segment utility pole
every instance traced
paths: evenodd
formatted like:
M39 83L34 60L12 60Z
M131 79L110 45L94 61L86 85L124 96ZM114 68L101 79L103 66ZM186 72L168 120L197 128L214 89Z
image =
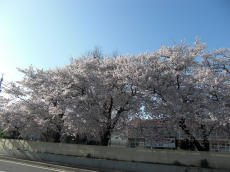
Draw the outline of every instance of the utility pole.
M3 80L3 73L0 81L0 92L3 90L1 88L3 87L1 87Z

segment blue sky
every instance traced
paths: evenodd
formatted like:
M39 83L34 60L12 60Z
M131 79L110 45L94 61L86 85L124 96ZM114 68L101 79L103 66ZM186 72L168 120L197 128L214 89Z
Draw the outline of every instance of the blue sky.
M221 48L221 47L230 48L230 0L16 0L12 1L8 0L0 0L0 72L5 74L6 80L18 80L20 76L15 67L27 68L31 64L39 68L53 68L63 66L69 63L70 56L78 57L95 46L100 46L105 55L109 55L116 51L121 54L133 53L136 54L143 52L156 50L163 44L169 45L175 42L179 43L182 39L190 43L194 42L196 35L207 44L208 49Z

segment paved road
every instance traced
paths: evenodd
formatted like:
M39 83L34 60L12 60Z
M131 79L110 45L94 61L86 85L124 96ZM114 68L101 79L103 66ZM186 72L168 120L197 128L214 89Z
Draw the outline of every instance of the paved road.
M82 169L76 168L72 168L55 165L43 163L35 163L31 161L21 160L16 160L0 159L0 172L68 172L72 171L85 172L94 172L96 171Z
M54 169L47 167L42 167L26 164L19 163L11 161L1 160L0 161L0 172L46 172L61 171L59 170Z

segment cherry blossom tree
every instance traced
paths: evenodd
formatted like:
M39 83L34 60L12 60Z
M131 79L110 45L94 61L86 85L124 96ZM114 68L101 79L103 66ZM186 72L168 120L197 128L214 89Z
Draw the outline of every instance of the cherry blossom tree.
M5 124L6 128L16 128L19 133L25 137L33 136L33 127L40 131L40 138L48 142L51 137L53 141L59 142L68 136L75 136L84 135L88 137L87 139L99 139L101 145L108 145L111 134L116 128L121 128L135 116L138 114L145 118L149 116L155 119L166 119L177 125L191 141L194 146L199 150L209 150L209 137L216 126L229 126L229 117L230 107L229 102L230 56L229 49L219 49L212 52L205 49L205 44L201 43L197 40L193 46L182 43L178 45L170 46L162 46L162 48L150 54L146 53L135 56L116 56L116 58L95 58L95 56L84 57L72 60L71 64L65 66L61 68L46 70L34 69L32 66L27 69L19 69L25 76L23 80L16 83L12 83L6 91L9 94L14 96L17 100L7 106L6 111L7 116L3 116L6 122ZM197 140L202 139L202 143Z
M25 108L30 109L26 114L32 118L31 114L36 114L41 119L35 119L41 123L43 133L42 138L54 137L54 141L61 141L62 135L69 134L76 135L76 133L88 133L89 137L100 138L101 145L107 145L111 136L111 133L115 127L119 127L123 123L128 120L129 115L133 113L139 109L137 93L135 89L130 85L124 82L120 73L120 59L104 58L86 58L73 60L71 64L59 69L51 70L34 70L32 66L29 68L24 70L20 69L25 75L24 79L16 84L12 84L10 89L6 92L15 96L25 103ZM37 112L39 108L41 112ZM48 135L52 132L52 136Z
M140 90L145 93L146 100L144 102L146 114L151 114L155 117L157 116L161 118L165 117L177 122L180 127L198 149L199 150L209 150L208 137L212 131L215 124L229 121L229 106L227 105L229 94L229 77L227 74L229 61L229 50L223 49L214 52L214 53L205 51L205 44L196 41L193 47L188 45L182 44L169 47L164 46L159 50L150 55L146 54L142 54L136 57L130 59L129 66L125 73L130 73L127 75L132 76L131 80L135 82ZM202 137L203 143L198 143L198 138L191 131L191 129L186 121L193 120L195 119L200 124L197 130L200 131L200 135Z
M59 137L56 131L58 124L55 124L59 122L55 117L59 115L58 113L54 115L50 112L54 103L55 105L55 100L49 99L47 92L51 90L54 86L51 81L48 83L46 83L51 75L52 74L48 75L49 71L45 74L44 70L39 70L35 71L32 67L24 70L18 69L26 75L23 80L16 83L12 83L8 84L8 86L4 88L5 92L12 96L12 100L9 104L11 105L6 108L7 113L4 113L4 116L14 116L16 112L18 116L23 113L22 118L23 120L23 115L26 119L26 123L21 122L22 126L23 126L24 130L20 132L20 135L27 138L34 138L32 137L40 138L39 134L45 136L47 136L45 140L49 139L47 138L51 136L53 141L58 141ZM8 122L8 124L12 126L16 126L15 122ZM17 105L17 106L21 108L13 108ZM31 132L35 129L36 127L36 132ZM45 89L44 86L48 86ZM52 95L52 92L49 93Z
M119 59L106 58L102 59L89 58L82 60L75 60L71 65L66 67L71 77L70 81L71 81L65 91L65 95L67 98L67 102L71 102L73 103L68 103L74 117L82 120L76 120L76 121L85 123L86 129L92 133L99 136L102 145L108 145L109 140L112 132L114 128L127 121L129 116L139 110L140 106L138 104L137 91L133 87L124 81L123 77L120 73L121 67Z

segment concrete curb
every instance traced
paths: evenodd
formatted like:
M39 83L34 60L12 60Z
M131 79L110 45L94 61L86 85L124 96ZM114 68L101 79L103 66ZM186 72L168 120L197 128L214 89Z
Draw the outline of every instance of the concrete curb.
M59 166L68 171L71 171L77 167L74 171L83 170L87 171L87 172L91 171L95 171L114 172L112 171L121 172L137 172L141 171L150 172L154 171L169 172L167 171L174 172L225 172L225 170L210 169L195 167L178 166L158 164L144 163L133 162L129 162L110 160L99 159L87 158L72 156L61 155L46 153L39 153L24 151L17 151L13 150L15 151L0 152L8 156L5 158L9 158L13 159L12 157L18 157L14 159L21 158L20 159L20 161L26 161L21 159L33 160L28 162L31 162L41 164L47 162L53 167L59 167ZM89 169L88 171L83 168ZM41 161L39 162L34 162L36 161ZM67 166L72 166L70 167L65 167ZM64 165L64 167L62 166L60 165Z

